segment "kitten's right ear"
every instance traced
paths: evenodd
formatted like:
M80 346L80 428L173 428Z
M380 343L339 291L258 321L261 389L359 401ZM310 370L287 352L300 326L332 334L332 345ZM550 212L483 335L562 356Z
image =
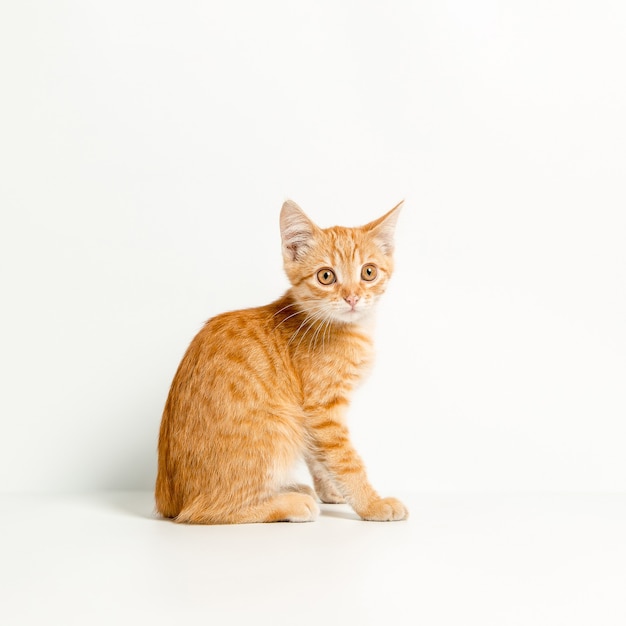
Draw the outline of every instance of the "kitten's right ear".
M280 224L283 254L285 261L298 261L311 245L317 227L305 214L299 206L291 200L288 200L283 204L280 216Z
M374 239L384 253L390 255L393 253L394 245L394 232L401 207L403 206L404 200L403 200L382 217L370 223L363 227L373 235Z

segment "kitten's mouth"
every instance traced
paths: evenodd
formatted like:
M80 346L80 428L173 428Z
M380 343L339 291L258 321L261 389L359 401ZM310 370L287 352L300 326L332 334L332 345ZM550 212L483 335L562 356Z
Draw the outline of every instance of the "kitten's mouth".
M350 308L343 308L335 312L334 317L340 321L345 322L352 322L357 321L362 318L367 311L363 307L357 308L352 307Z

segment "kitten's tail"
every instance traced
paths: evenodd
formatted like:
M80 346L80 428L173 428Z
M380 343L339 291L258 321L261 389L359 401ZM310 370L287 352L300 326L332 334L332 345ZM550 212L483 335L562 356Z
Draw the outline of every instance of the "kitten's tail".
M169 438L166 432L166 428L168 412L166 407L162 420L159 438L158 449L158 468L155 489L155 502L157 512L164 517L169 518L173 518L177 516L180 511L180 504L175 497L175 491L171 482L170 472L168 471L169 459Z
M172 518L177 516L178 512L170 487L170 486L164 471L159 462L159 471L158 469L155 491L155 497L156 511L165 518Z

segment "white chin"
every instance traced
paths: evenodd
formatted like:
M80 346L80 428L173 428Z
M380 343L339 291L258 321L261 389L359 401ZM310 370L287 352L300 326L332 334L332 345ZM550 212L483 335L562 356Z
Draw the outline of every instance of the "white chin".
M346 323L356 322L360 321L367 315L368 311L364 309L355 310L337 311L333 313L333 317L338 321Z

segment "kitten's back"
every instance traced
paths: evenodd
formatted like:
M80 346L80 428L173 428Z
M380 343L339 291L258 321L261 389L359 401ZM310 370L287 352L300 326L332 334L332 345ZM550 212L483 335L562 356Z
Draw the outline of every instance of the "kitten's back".
M222 314L208 321L191 343L175 375L163 415L159 440L159 468L156 493L157 510L166 517L178 517L186 499L201 492L215 502L228 501L227 509L236 510L275 487L274 475L278 481L293 462L304 445L304 432L298 378L290 358L285 334L292 332L294 323L289 320L289 302L281 300L272 305Z

